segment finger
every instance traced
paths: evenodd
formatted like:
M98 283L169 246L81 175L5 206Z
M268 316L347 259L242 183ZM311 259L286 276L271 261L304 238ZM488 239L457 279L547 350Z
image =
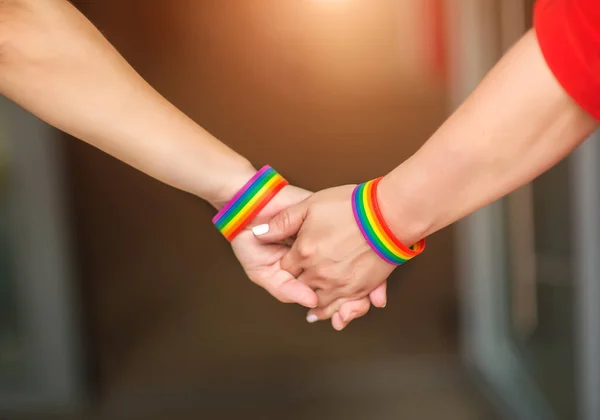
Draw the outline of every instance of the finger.
M352 320L363 316L367 314L370 308L371 304L368 297L360 299L343 303L340 308L338 312L342 321L343 321L346 326Z
M320 285L317 279L311 280L307 273L303 273L298 279L302 283L306 284L316 291L318 298L318 307L326 307L330 306L335 303L337 304L336 309L336 313L339 308L342 302L348 300L357 298L352 296L345 296L342 288L323 289L319 288Z
M340 331L344 329L345 327L345 325L343 321L342 321L339 313L335 313L332 318L332 322L331 320L332 325L335 330Z
M281 302L288 303L296 303L309 308L316 308L318 300L316 293L309 287L299 281L290 274L282 270L262 285L268 292Z
M257 225L252 228L254 235L261 241L269 243L277 242L281 242L297 234L300 229L305 218L308 206L307 201L303 201L293 206L287 208L274 217L266 224Z
M349 301L345 301L341 299L335 302L327 308L318 308L310 310L307 317L307 321L311 323L320 320L328 319L330 316L332 319L332 325L336 330L340 330L344 328L353 320L363 316L368 313L370 306L370 300L366 297L361 299Z
M301 273L296 276L299 281L307 285L312 289L316 291L318 290L317 295L322 294L324 299L327 300L329 294L333 293L328 291L328 284L327 280L314 274L314 269L313 271L309 265L308 267L306 260L301 257L294 256L295 261L293 263L302 268ZM328 300L326 304L323 304L319 302L319 306L324 307L328 305L332 300Z
M370 300L373 306L380 308L385 308L387 301L387 280L381 284L374 289L369 295Z
M299 280L299 276L300 277L303 271L302 259L298 252L296 247L293 244L291 248L282 258L280 264L282 269L286 271ZM301 281L301 283L306 284Z
M348 299L344 298L341 298L327 306L314 308L309 311L307 315L307 322L312 323L321 320L325 320L331 318L334 314L338 312L340 308Z

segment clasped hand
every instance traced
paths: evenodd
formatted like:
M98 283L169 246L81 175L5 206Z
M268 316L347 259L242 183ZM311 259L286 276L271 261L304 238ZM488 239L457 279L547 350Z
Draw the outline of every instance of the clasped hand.
M266 273L264 265L260 266L260 274L246 265L246 271L251 279L260 284L256 279L270 277L269 286L262 285L279 300L297 302L312 308L306 317L309 322L331 318L333 327L337 330L343 329L350 321L367 313L371 303L379 308L386 305L386 280L395 267L380 258L370 247L363 237L354 219L351 202L353 186L342 186L321 191L312 195L295 187L286 187L282 192L279 199L254 221L251 232L243 232L233 243L236 254L242 263L252 255L244 255L244 247L236 247L236 241L259 240L253 253L259 249L268 250L270 267Z

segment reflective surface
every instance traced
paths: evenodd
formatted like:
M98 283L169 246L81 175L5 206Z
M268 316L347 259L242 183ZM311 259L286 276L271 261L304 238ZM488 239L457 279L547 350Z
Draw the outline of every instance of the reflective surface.
M10 208L11 202L9 180L9 169L7 153L6 134L2 133L0 124L0 387L8 386L13 387L23 379L23 352L21 346L17 301L16 296L16 282L10 218Z
M510 338L522 365L557 418L562 419L576 418L575 383L575 365L574 302L575 288L573 264L572 204L570 186L569 160L566 160L533 182L531 189L533 223L529 232L510 232L507 246L513 246L522 240L522 235L532 234L534 265L531 293L528 299L520 296L518 290L523 287L513 278L508 280L509 294ZM526 329L519 320L518 302L530 316L530 324ZM510 265L514 274L518 269L515 264L526 263L512 257Z

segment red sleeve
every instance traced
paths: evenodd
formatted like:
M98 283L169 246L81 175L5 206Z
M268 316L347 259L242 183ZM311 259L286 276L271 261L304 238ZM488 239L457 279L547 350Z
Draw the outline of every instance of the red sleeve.
M600 121L600 0L538 0L535 7L534 22L535 29L541 50L549 67L559 82L570 96L584 109L596 119Z

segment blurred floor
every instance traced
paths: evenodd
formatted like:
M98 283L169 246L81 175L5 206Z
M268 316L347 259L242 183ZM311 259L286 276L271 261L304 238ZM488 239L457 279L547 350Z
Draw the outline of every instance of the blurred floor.
M97 409L71 415L7 416L12 420L110 420L216 419L278 419L301 420L307 419L384 420L401 419L436 420L442 418L448 420L492 420L496 418L490 411L487 404L477 397L472 385L458 366L458 361L451 358L423 358L392 360L382 360L377 364L359 367L342 366L327 369L325 373L329 380L321 382L317 377L310 378L294 377L295 382L278 389L270 389L260 386L253 389L224 390L220 393L214 390L174 390L109 398Z

